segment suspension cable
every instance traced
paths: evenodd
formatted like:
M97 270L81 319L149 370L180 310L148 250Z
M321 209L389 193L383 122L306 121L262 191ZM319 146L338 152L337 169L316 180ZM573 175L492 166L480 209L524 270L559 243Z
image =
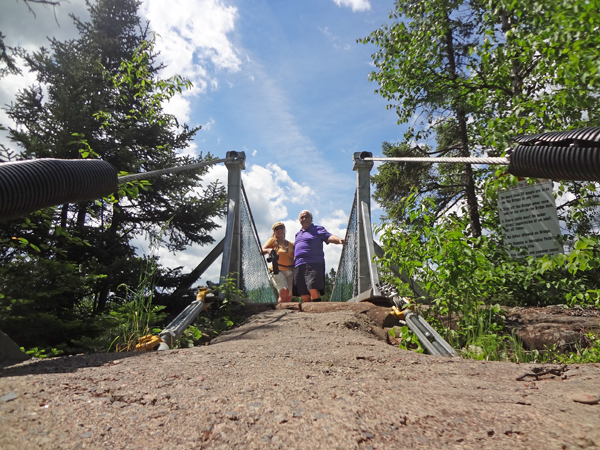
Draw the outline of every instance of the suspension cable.
M69 203L76 203L106 197L117 191L119 185L132 181L149 179L168 173L175 173L193 170L210 165L237 160L237 152L228 152L228 158L219 159L119 177L114 167L106 161L98 159L84 159L68 160L47 158L0 163L0 221L9 220L24 216L42 208Z
M371 161L400 162L417 162L436 163L459 164L463 163L474 164L486 164L509 165L509 159L505 157L366 157L362 160Z
M118 177L118 184L122 184L133 181L140 180L144 180L162 175L168 173L177 173L197 169L208 165L212 165L229 161L233 161L237 158L222 158L224 159L219 159L186 165L170 168L161 169L149 172L140 173Z

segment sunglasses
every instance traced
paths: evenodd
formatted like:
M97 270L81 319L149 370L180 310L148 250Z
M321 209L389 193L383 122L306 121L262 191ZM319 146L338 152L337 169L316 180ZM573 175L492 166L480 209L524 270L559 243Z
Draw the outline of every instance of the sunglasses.
M281 226L277 227L274 229L275 231L280 230L285 230L285 227Z

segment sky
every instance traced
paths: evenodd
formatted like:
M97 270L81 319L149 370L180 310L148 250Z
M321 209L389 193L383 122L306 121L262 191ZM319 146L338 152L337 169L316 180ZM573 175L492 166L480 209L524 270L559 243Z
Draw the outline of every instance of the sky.
M202 126L188 152L193 155L210 153L220 158L228 151L245 151L247 168L241 173L262 244L270 237L272 224L279 220L286 224L288 240L292 240L300 227L297 218L300 210L312 210L315 224L324 226L333 234L344 237L356 184L356 172L352 171L353 152L369 151L380 157L382 142L400 142L405 129L398 125L395 112L386 108L386 101L373 92L378 86L367 79L373 68L371 56L376 47L355 42L388 22L393 0L143 0L139 12L157 34L157 47L161 53L160 59L167 65L162 77L179 74L193 81L193 88L164 105L165 110L191 126ZM33 15L22 0L3 0L0 30L6 37L4 43L34 51L48 44L48 36L62 40L78 37L69 14L73 14L83 20L89 17L84 0L70 0L55 8L32 4ZM213 247L192 247L175 255L161 250L162 263L169 267L183 266L185 271L192 270ZM0 80L0 106L10 104L18 90L35 82L33 74L25 72L20 76L8 76ZM325 247L327 269L337 269L342 246L329 245ZM222 164L211 168L205 181L227 180L227 169ZM220 265L217 261L200 280L218 280ZM0 109L0 125L12 125L4 111ZM383 212L374 205L372 219L375 223ZM225 233L222 228L213 235L217 243ZM15 150L19 150L2 135L0 141ZM148 250L144 241L139 240L140 253Z

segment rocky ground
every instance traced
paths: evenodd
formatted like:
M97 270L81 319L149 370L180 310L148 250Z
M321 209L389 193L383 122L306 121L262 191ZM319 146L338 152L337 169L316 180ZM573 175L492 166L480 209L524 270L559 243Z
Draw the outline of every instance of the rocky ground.
M443 358L403 351L381 340L384 313L376 308L357 306L332 310L321 303L308 308L267 310L252 316L241 326L219 337L208 346L154 353L85 355L25 362L0 369L0 448L4 450L43 449L261 449L265 448L304 449L387 449L394 448L537 449L600 448L600 365L542 366Z

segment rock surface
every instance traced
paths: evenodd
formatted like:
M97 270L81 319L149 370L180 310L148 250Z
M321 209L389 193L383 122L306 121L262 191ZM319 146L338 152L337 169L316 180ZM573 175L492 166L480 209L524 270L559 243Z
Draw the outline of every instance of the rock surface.
M13 341L4 333L0 329L0 363L9 362L19 362L31 359L31 357L20 350L19 346Z
M507 329L511 331L521 339L526 350L543 350L555 346L557 350L562 352L575 351L589 346L589 340L586 335L591 331L597 333L600 328L600 310L589 308L580 308L566 309L561 306L552 306L543 308L509 308L506 320Z
M578 402L600 395L600 364L555 367L558 377L540 366L443 358L403 351L375 338L374 330L380 328L366 312L342 310L313 314L291 309L267 310L248 319L243 325L215 339L210 345L182 350L136 354L99 354L31 361L3 368L0 372L0 397L10 393L11 400L0 403L0 448L4 450L45 449L278 449L387 449L391 448L536 449L598 448L600 444L600 405ZM323 309L315 304L308 309Z

